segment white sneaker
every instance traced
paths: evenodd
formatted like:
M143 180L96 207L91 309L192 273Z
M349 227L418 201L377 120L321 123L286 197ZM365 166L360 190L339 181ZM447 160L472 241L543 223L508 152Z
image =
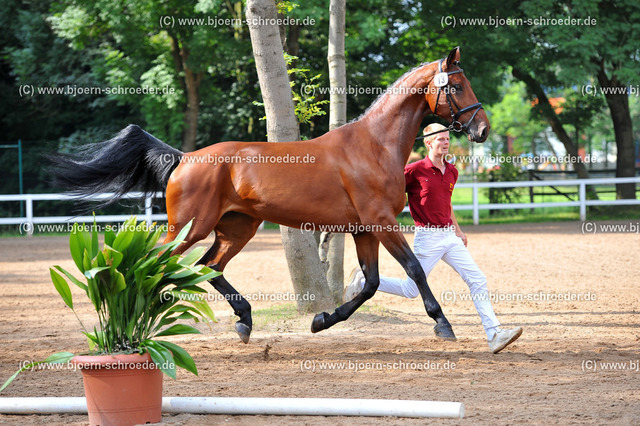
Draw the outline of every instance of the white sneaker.
M496 354L502 350L507 346L517 340L521 335L523 331L522 327L518 327L511 329L498 329L495 336L492 340L488 342L489 347L492 353Z
M365 276L359 267L355 267L351 272L349 277L347 286L345 288L343 295L343 303L346 303L354 299L362 290L361 282Z

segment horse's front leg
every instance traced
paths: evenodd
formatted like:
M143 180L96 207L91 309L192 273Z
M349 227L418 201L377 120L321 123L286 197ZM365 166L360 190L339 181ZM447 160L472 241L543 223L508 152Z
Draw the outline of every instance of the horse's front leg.
M320 313L315 316L311 326L311 331L314 333L321 331L349 318L363 303L374 295L379 285L378 258L378 253L379 241L370 233L363 233L359 234L353 234L359 262L365 277L365 284L363 290L352 300L338 307L332 315L325 312Z
M415 255L401 232L395 231L393 232L378 232L374 234L377 238L389 252L402 266L405 270L407 274L416 284L420 292L424 305L429 316L437 322L434 328L435 335L443 340L456 341L457 339L448 320L446 318L440 306L428 285L424 271L419 261Z

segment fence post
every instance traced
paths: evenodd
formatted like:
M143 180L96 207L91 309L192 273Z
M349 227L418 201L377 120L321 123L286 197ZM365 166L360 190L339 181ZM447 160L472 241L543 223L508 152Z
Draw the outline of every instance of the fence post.
M152 196L149 196L145 198L145 218L148 227L150 227L152 223Z
M26 223L28 223L32 232L27 232L27 236L32 236L34 232L33 231L34 226L33 223L33 199L31 195L27 195L25 199L26 209Z
M479 222L479 198L478 183L474 182L472 187L473 191L473 224L478 226Z
M579 192L580 208L579 206L580 212L580 220L584 222L585 220L586 222L586 185L583 181L579 185Z

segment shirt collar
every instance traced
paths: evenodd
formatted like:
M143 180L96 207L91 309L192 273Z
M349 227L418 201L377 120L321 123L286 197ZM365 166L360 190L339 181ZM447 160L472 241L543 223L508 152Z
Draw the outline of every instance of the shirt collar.
M426 167L429 168L433 168L437 170L439 170L439 168L434 165L431 160L427 155L424 159ZM454 166L446 161L444 161L445 167L445 174L451 167L455 167Z

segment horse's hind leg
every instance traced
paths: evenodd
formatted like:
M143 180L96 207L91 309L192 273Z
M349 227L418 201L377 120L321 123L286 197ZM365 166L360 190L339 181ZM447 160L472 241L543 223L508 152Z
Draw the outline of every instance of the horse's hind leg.
M226 265L246 244L255 234L262 220L240 213L230 212L225 214L214 228L216 237L213 245L198 263L206 265L222 273ZM211 285L222 294L234 310L235 315L240 316L235 325L235 329L243 342L248 343L252 329L251 307L248 301L225 279L222 274L210 281Z
M416 284L422 297L425 308L429 316L437 322L434 328L435 335L442 339L452 341L457 340L450 323L445 316L439 304L435 298L427 282L425 273L420 263L403 236L400 232L378 232L376 235L378 239L389 252L403 267L408 275Z
M363 303L374 295L379 285L378 256L378 252L379 242L373 234L369 233L353 234L359 262L362 270L365 276L365 284L363 290L352 300L338 307L332 315L325 312L319 313L314 318L310 329L314 333L321 331L349 318Z

